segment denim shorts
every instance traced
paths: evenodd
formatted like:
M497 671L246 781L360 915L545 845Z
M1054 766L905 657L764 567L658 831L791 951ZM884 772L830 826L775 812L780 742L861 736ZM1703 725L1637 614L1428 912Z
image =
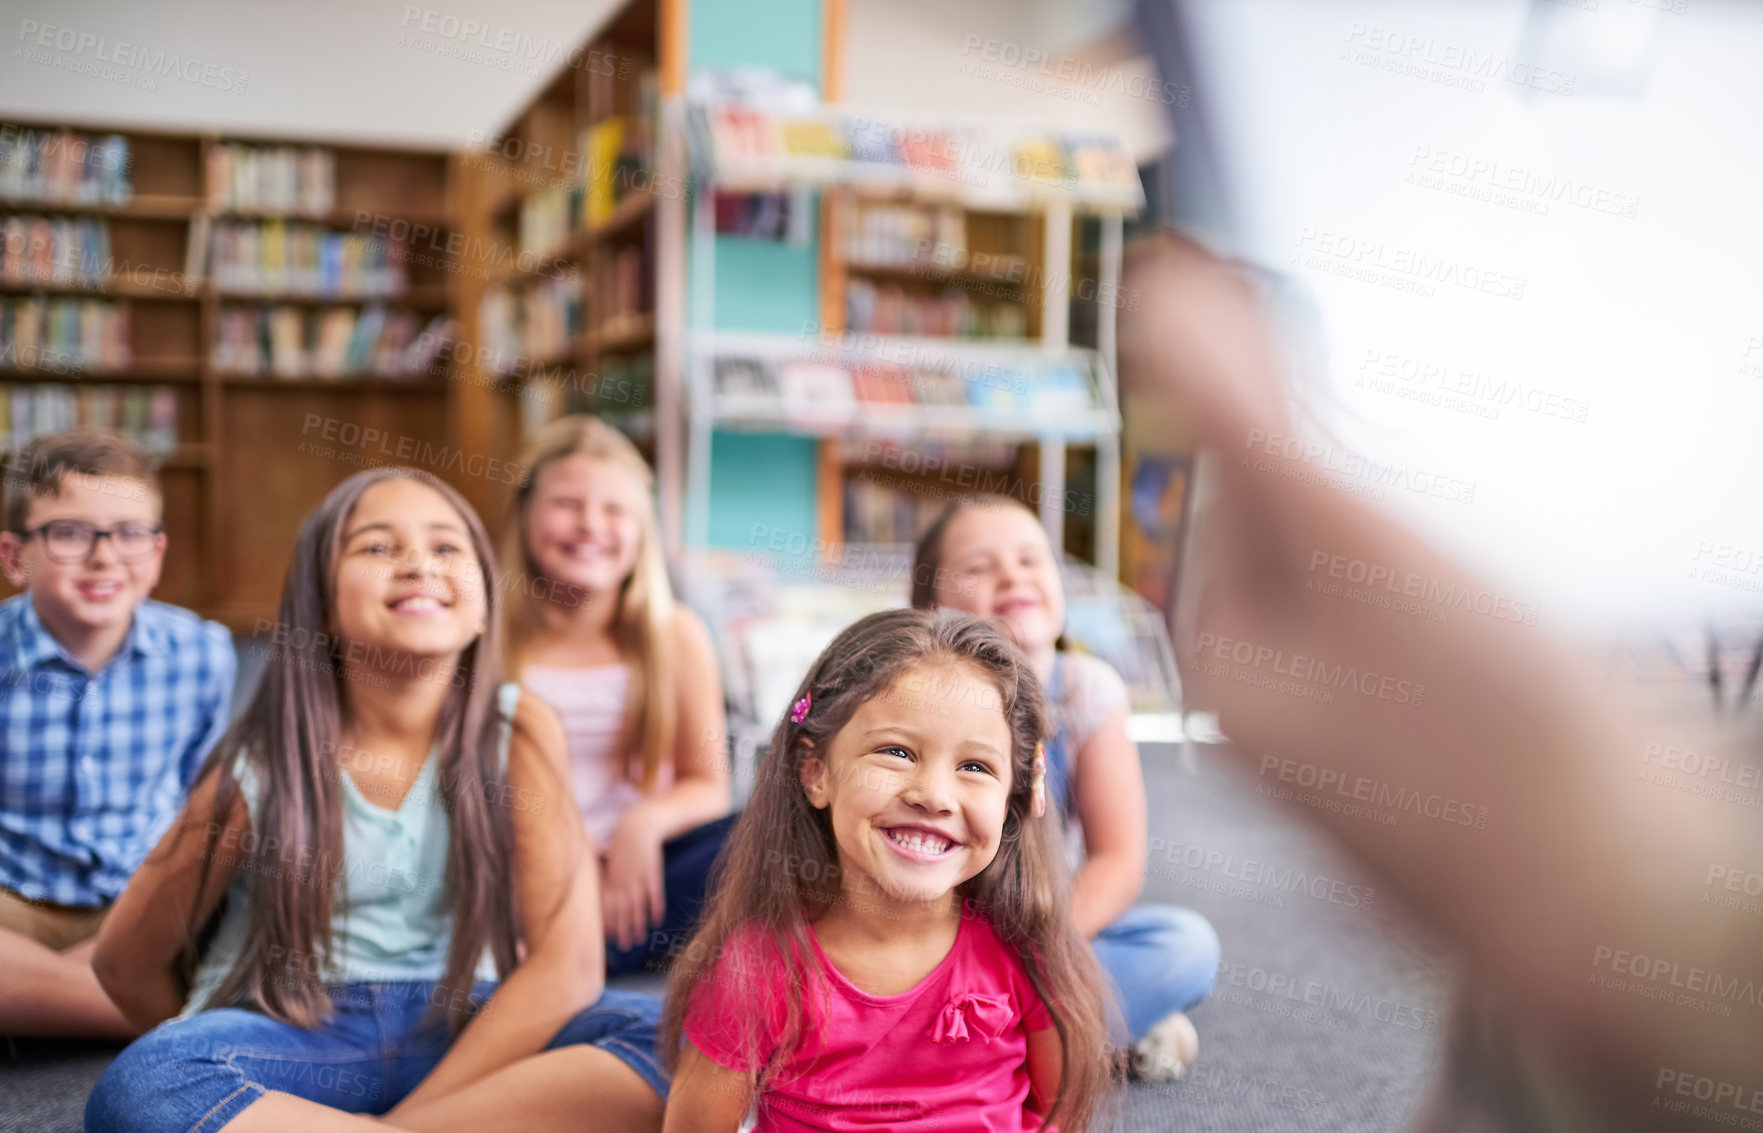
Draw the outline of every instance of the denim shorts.
M215 1009L163 1023L129 1045L99 1079L86 1106L85 1125L89 1133L208 1133L225 1125L269 1090L280 1091L351 1113L381 1115L393 1108L439 1063L452 1041L446 1021L453 1014L432 982L346 984L328 988L334 1009L328 1021L310 1031L238 1007ZM657 1056L656 1043L661 1004L655 996L609 990L562 1028L545 1049L585 1044L604 1049L631 1067L665 1102L669 1083ZM497 986L487 981L476 984L469 1000L482 1004Z

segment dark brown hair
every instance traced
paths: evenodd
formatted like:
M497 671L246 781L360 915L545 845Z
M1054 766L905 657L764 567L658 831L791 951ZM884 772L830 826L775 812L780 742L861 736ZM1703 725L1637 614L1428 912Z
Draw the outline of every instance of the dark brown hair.
M210 754L201 775L219 777L199 891L205 890L225 821L242 793L232 767L241 754L253 765L262 791L245 869L252 916L242 950L212 998L215 1005L244 1004L283 1022L309 1028L323 1021L331 1010L320 965L282 961L328 955L335 906L330 874L343 871L342 788L337 753L342 750L344 661L330 628L335 599L333 587L342 534L366 491L397 479L417 481L442 495L460 516L485 575L486 630L460 654L451 684L434 729L440 801L449 815L451 835L445 884L452 900L452 932L446 972L430 1003L467 1002L477 962L488 946L502 976L515 966L515 922L510 883L513 859L510 811L492 800L505 798L495 698L500 676L499 587L493 584L494 556L480 519L457 492L427 473L402 467L361 471L340 484L307 517L299 530L280 605L277 647L246 709ZM192 965L205 926L191 924L183 963Z
M126 435L90 428L79 428L36 437L14 456L6 471L4 495L7 530L22 535L31 505L36 499L59 496L65 477L71 474L136 480L147 486L157 500L162 494L154 463Z
M752 795L716 865L711 898L698 932L675 963L668 987L660 1050L671 1067L677 1063L687 1008L700 985L715 979L726 1001L740 1004L753 1086L762 1092L805 1040L805 996L823 980L806 927L840 897L838 853L829 813L813 807L800 780L803 761L814 753L824 753L862 704L886 693L905 672L918 665L954 662L970 666L995 688L1012 735L1010 788L1001 846L988 867L957 890L1018 956L1055 1021L1063 1045L1063 1072L1050 1120L1071 1133L1085 1129L1102 1096L1108 1079L1100 972L1067 907L1069 884L1057 823L1030 813L1032 762L1043 732L1040 686L1019 651L989 623L957 612L898 609L869 615L844 630L818 658L792 700L812 691L812 708L799 723L786 716L775 731ZM746 972L755 959L740 952L749 938L769 953L756 962L785 958L786 1022L781 1034L761 1035L760 1022L777 1010L767 982L731 977L732 964Z

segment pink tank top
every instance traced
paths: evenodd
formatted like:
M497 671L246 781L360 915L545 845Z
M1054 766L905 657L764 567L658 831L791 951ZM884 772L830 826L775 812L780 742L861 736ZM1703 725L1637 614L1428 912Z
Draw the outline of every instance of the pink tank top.
M527 665L522 672L522 683L556 710L565 733L575 795L585 829L602 853L621 818L644 794L625 777L626 757L619 743L630 682L630 671L623 663L585 668Z

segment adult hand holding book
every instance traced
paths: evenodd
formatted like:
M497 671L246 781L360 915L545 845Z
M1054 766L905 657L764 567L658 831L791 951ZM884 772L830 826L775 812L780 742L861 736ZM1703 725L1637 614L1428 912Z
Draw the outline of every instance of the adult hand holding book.
M1741 1105L1763 1085L1753 1056L1763 1038L1763 921L1708 904L1710 869L1736 862L1763 863L1763 826L1747 808L1661 785L1646 773L1663 745L1697 746L1680 728L1648 722L1607 701L1560 647L1521 622L1471 614L1421 619L1318 592L1316 562L1337 559L1437 588L1484 589L1470 574L1365 500L1337 486L1288 400L1271 331L1246 275L1181 236L1143 243L1129 256L1128 291L1144 298L1123 329L1122 372L1129 383L1173 391L1188 411L1207 460L1176 645L1189 707L1215 710L1239 760L1279 797L1322 796L1303 810L1406 896L1410 905L1461 948L1473 990L1512 1022L1501 1089L1521 1100L1506 1113L1599 1114L1600 1127L1701 1128L1696 1104ZM1338 800L1380 803L1397 821L1367 821Z

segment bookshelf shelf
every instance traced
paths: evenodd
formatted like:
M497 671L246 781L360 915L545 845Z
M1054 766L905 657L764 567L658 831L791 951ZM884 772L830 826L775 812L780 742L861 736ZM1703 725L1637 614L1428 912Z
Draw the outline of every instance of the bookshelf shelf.
M161 281L158 285L129 278L115 278L98 281L88 281L0 280L0 293L17 294L41 293L96 298L122 298L161 301L194 301L200 297L198 291L185 289L178 274L170 270L148 274Z
M589 242L598 242L623 236L631 232L653 212L655 199L654 193L638 192L632 194L614 206L611 214L605 222L585 229Z
M951 268L929 262L911 263L896 263L861 261L844 261L845 271L903 282L915 282L925 284L973 284L1018 290L1028 287L1026 260L1019 260L999 271Z
M627 350L652 344L655 333L655 318L652 313L638 316L627 316L610 320L605 324L588 332L584 340L586 349L596 353Z
M193 360L184 363L138 362L123 370L110 371L96 370L76 370L65 372L25 369L0 369L0 382L20 384L29 383L45 383L70 385L91 384L193 384L200 381L201 365Z
M373 376L348 376L326 377L307 375L288 377L270 375L260 376L226 373L218 375L220 382L230 390L285 393L334 392L442 396L448 392L448 381L443 378L404 378Z
M449 231L455 223L444 214L399 210L388 210L364 206L360 208L339 207L313 212L277 210L257 211L225 207L215 208L210 213L215 219L243 221L279 221L354 229L362 219L359 214L367 213L366 224L401 221L412 226L424 226L436 232Z
M9 212L23 212L74 215L98 215L110 217L175 221L187 221L204 208L201 197L159 194L135 196L126 202L85 202L74 200L43 198L0 197L0 209Z
M264 303L303 306L362 306L375 304L421 310L442 310L452 305L445 285L415 285L400 292L381 295L342 294L336 295L320 295L308 293L268 292L225 290L209 287L203 289L204 297L211 295L224 303Z

